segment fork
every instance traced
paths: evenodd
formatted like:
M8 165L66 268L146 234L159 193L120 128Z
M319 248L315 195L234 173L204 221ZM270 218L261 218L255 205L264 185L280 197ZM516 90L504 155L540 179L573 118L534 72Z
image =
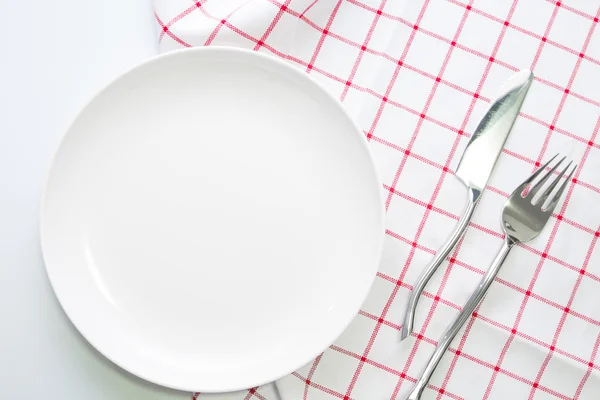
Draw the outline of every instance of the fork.
M406 400L419 400L421 395L434 371L451 342L464 324L469 318L486 293L511 249L515 244L529 241L538 236L548 221L578 165L572 168L567 178L554 195L550 197L573 162L568 163L555 179L551 182L541 195L537 196L544 185L566 158L564 157L534 184L533 183L540 174L557 158L557 154L535 172L513 191L504 205L501 220L505 238L504 242L488 271L483 276L478 286L465 305L444 333L424 370Z

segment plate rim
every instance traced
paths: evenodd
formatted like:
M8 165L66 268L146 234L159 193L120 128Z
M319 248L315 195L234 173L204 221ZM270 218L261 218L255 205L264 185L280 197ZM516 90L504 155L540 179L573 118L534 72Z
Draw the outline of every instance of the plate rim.
M377 223L380 231L377 241L378 246L377 257L374 261L373 272L366 288L365 293L360 296L360 302L358 307L349 319L345 321L343 328L334 334L333 338L329 337L327 347L318 349L314 352L305 356L303 362L290 370L282 371L276 376L255 383L250 386L231 385L218 389L207 389L171 384L166 380L149 377L145 374L126 367L105 352L81 330L78 324L64 305L65 300L59 293L55 279L50 271L46 248L47 239L45 234L44 209L51 176L56 160L67 137L75 124L95 100L124 78L139 69L165 58L175 57L183 53L221 53L236 53L244 57L255 57L265 63L277 63L281 68L305 81L303 84L312 84L338 109L354 130L353 134L357 135L363 151L367 157L369 166L377 187L382 188L381 178L367 139L358 124L356 120L338 98L333 95L325 86L313 77L283 59L271 55L248 49L229 46L200 46L174 50L153 56L138 63L118 74L93 93L79 108L62 134L48 163L46 168L38 210L38 231L44 268L54 294L67 318L80 334L99 354L124 371L151 383L164 387L183 391L213 393L223 393L249 389L273 382L290 374L312 361L321 354L345 332L356 317L371 291L382 257L385 234L385 210L382 190L377 190L375 194L379 204Z

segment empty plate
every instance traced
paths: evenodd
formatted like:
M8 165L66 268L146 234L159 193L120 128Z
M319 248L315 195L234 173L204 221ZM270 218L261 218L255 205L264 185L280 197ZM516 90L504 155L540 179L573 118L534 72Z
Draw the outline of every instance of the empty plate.
M64 137L51 166L41 209L41 241L48 275L60 303L76 327L93 346L119 366L147 380L176 389L218 392L237 390L270 382L303 366L334 342L356 315L370 288L378 267L384 232L382 191L364 136L336 99L303 72L285 62L262 54L233 48L197 48L160 55L131 70L104 89L82 110Z

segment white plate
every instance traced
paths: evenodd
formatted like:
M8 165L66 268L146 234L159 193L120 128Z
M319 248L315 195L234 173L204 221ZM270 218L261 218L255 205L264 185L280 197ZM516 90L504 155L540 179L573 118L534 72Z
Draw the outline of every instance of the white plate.
M174 52L150 60L120 77L95 97L79 115L64 137L51 168L41 209L41 241L49 278L62 307L82 335L111 361L142 378L172 388L213 392L239 390L272 381L306 364L331 344L350 323L367 295L378 266L384 233L382 192L364 136L339 103L307 75L284 62L262 54L231 48L205 48Z

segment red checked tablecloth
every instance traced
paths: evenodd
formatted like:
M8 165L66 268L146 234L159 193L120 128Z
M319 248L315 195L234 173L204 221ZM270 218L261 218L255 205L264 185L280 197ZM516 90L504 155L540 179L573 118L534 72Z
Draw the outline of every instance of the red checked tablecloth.
M600 218L600 0L549 1L545 0L432 0L428 1L334 0L155 0L156 18L161 29L159 38L162 51L191 46L226 45L243 47L281 57L323 83L353 113L369 141L382 178L387 214L387 232L383 257L372 291L353 323L331 347L311 363L272 385L226 395L194 394L201 399L278 399L288 400L355 399L362 400L403 399L424 366L445 326L463 305L502 244L499 213L508 194L544 160L559 152L576 160L580 166L553 218L537 240L513 250L485 299L446 354L422 398L427 399L600 399L600 378ZM537 76L464 239L428 287L418 309L414 336L400 343L399 326L413 282L452 229L464 204L466 191L452 174L469 137L490 100L506 78L519 69L531 69Z

